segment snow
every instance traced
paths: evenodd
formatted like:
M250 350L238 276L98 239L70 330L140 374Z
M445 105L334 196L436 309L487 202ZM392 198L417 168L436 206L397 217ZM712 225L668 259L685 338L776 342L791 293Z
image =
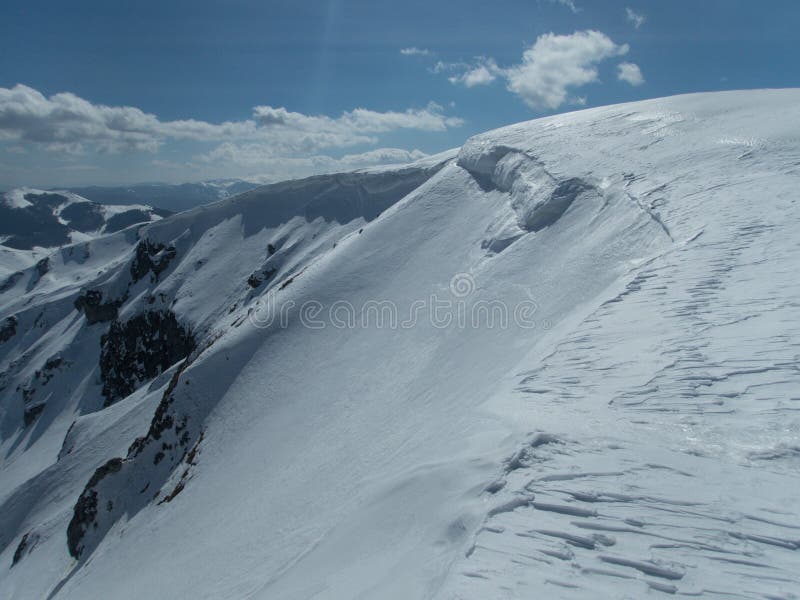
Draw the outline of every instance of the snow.
M45 190L26 187L15 189L5 193L2 198L7 207L24 212L28 208L34 208L27 213L29 226L36 231L15 231L14 227L22 227L17 223L3 230L4 235L0 236L0 278L4 283L12 275L20 272L53 254L60 243L67 241L74 247L102 236L120 226L108 221L119 214L134 210L143 211L146 221L157 221L162 218L149 206L139 204L125 205L109 205L95 204L80 195L64 190ZM98 223L87 226L81 222L80 215L65 213L65 209L76 204L96 206ZM17 233L24 234L33 234L33 244L24 249L5 244ZM34 203L27 199L45 195L50 200L56 195L61 197L57 204L44 204L45 211L36 211ZM54 226L69 228L63 241L60 237L54 238L46 234ZM69 222L77 216L77 222ZM22 222L26 220L23 213Z
M4 203L11 208L24 208L32 205L33 204L24 198L25 194L34 191L34 190L27 188L20 188L4 193Z
M46 276L36 280L32 269L0 297L0 318L15 315L17 333L0 346L1 391L0 596L11 598L163 597L176 598L626 598L675 593L711 598L791 598L800 587L798 355L797 202L800 155L800 90L774 90L690 95L594 109L527 122L478 136L436 161L275 184L153 223L60 250ZM119 318L129 318L151 306L168 307L198 335L199 350L120 402L101 410L97 362L104 323L89 326L71 302L89 287L116 297L128 290ZM126 460L97 484L99 515L77 560L67 552L66 533L77 500L96 468L117 456ZM130 264L137 238L174 246L176 257L159 277L130 282ZM344 301L356 309L386 301L398 308L398 326L377 327L374 321L337 328L331 310ZM33 384L48 404L35 423L24 429L17 386ZM189 440L183 452L163 448L178 441L178 431L147 432L158 405L184 425ZM458 320L484 303L511 307L507 327ZM449 301L454 320L446 324L422 310L413 325L403 326L417 302L430 305ZM33 376L56 353L71 363L44 385ZM37 542L12 568L12 557L26 532ZM268 322L265 305L287 308L288 322ZM270 275L254 288L246 280L255 272ZM310 303L319 308L314 319L300 311Z

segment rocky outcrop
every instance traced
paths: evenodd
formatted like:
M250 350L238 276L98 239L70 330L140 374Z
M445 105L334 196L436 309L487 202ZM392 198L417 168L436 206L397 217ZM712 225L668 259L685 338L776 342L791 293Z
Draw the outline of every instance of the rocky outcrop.
M45 403L40 403L36 404L26 404L24 410L23 416L24 422L24 426L28 427L34 423L38 418L44 410L46 405Z
M250 275L247 281L248 285L254 289L259 287L263 283L271 278L277 271L276 269L267 269L265 270L260 270Z
M0 285L0 293L4 293L15 287L22 277L24 277L24 272L20 271L16 271L7 277L5 281Z
M189 330L181 325L171 311L148 311L124 322L114 321L107 332L101 339L100 369L103 386L102 392L107 406L129 395L144 381L150 380L189 355L196 346L194 338Z
M84 313L89 324L94 324L100 322L107 322L116 319L119 308L123 302L123 299L103 301L103 292L100 290L87 290L75 300L74 305L77 310Z
M15 566L24 556L31 553L39 541L39 534L35 532L29 531L23 535L14 553L11 566Z
M160 243L152 242L147 239L143 239L136 245L135 256L131 264L130 271L134 283L145 277L148 273L152 274L151 280L154 282L158 280L160 273L166 269L171 261L176 255L176 249L173 245L166 246Z
M87 530L91 527L97 527L98 505L98 494L95 488L109 474L117 472L122 468L123 460L119 458L112 458L103 465L96 469L77 501L73 511L73 516L67 528L67 539L69 552L76 559L80 557L83 550L82 542Z
M48 257L45 257L37 262L35 266L36 272L40 278L45 275L49 270L50 266Z
M5 342L11 339L16 333L16 329L18 322L16 316L10 316L5 319L0 326L0 343Z
M33 376L26 385L18 385L17 390L22 394L23 408L23 414L24 426L27 427L33 424L43 412L46 406L46 402L36 400L38 390L48 384L57 372L70 364L59 355L54 355L47 360L41 369L35 371Z

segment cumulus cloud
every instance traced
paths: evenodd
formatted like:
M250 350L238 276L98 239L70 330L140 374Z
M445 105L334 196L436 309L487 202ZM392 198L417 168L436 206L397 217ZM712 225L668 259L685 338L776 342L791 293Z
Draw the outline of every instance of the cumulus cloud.
M427 49L414 47L408 47L400 50L400 54L407 56L430 56L434 53Z
M165 138L207 140L253 135L255 128L255 121L229 122L214 124L193 120L161 121L155 116L134 107L113 107L91 103L71 93L57 93L48 98L33 88L19 84L10 89L0 87L0 140L10 140L25 143L41 144L50 149L63 152L82 153L88 144L102 151L136 150L155 151Z
M630 8L626 8L626 15L627 21L631 23L637 30L645 23L646 19L644 15Z
M570 88L575 88L598 81L597 64L609 58L626 54L629 49L627 45L617 45L607 36L601 32L589 30L577 32L570 35L557 35L550 33L539 36L533 46L524 52L522 63L505 71L508 89L519 96L529 107L555 109L567 102Z
M235 141L267 142L275 153L311 153L327 148L341 148L361 144L376 144L378 134L399 130L441 131L462 125L462 119L445 115L443 107L433 103L421 109L382 112L359 108L335 117L292 112L282 107L256 106L251 118L240 121L229 121L216 124L192 119L168 121L134 107L114 107L91 103L71 93L60 93L47 97L30 87L19 84L10 89L0 87L0 142L43 146L50 150L79 154L89 148L100 151L112 152L131 150L155 152L166 140L189 140L206 142Z
M598 31L589 30L576 32L570 35L542 34L523 54L521 63L507 68L499 67L492 58L479 57L474 64L438 62L432 69L433 73L456 72L447 79L452 83L471 87L490 84L497 78L505 79L508 90L520 97L526 104L535 109L555 109L565 103L584 104L586 98L569 96L571 91L585 85L599 81L598 65L605 60L626 54L629 50L628 44L617 45L608 36ZM625 67L626 80L634 86L635 74L631 67Z
M316 116L289 111L283 107L255 106L253 113L254 117L259 124L271 131L285 129L306 133L342 135L343 136L386 132L401 129L414 129L428 131L442 131L462 124L462 119L444 116L442 106L431 102L425 109L410 109L403 112L379 112L360 108L343 113L340 117Z
M642 85L645 81L640 69L636 63L624 62L618 65L618 79L628 83L633 86L637 86Z
M502 72L493 59L480 58L478 64L470 67L462 73L448 78L451 83L460 83L469 88L481 85L487 85L493 82Z

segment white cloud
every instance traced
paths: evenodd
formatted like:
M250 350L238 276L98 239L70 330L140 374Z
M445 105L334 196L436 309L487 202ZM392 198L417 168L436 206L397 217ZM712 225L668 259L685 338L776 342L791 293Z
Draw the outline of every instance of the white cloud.
M645 81L640 69L636 63L624 62L618 65L618 79L628 83L633 86L637 86L642 85Z
M627 44L618 45L602 32L589 30L576 32L570 35L543 34L523 54L521 63L507 68L499 67L492 58L478 57L474 63L450 63L438 62L432 69L433 73L455 73L447 78L452 83L471 87L490 84L498 78L505 78L508 90L519 96L526 104L535 109L555 109L565 103L582 104L586 102L585 97L570 97L570 90L599 81L597 65L607 59L626 54L630 50ZM631 78L625 80L634 85L635 75L630 67L625 67L625 75Z
M336 117L309 115L289 111L283 107L256 106L250 119L215 124L192 119L164 121L135 107L112 107L91 103L71 93L61 93L46 97L35 89L21 84L9 89L0 87L0 142L38 146L63 153L80 154L90 148L102 152L129 150L156 152L166 140L189 140L206 142L247 141L267 143L275 155L317 152L326 148L343 148L360 144L374 144L378 142L377 134L398 130L442 131L463 124L461 119L445 115L443 107L433 103L422 109L381 112L358 108Z
M239 144L224 142L209 152L193 157L196 162L218 165L223 162L240 167L259 168L274 167L277 163L298 168L307 167L311 170L317 170L321 167L330 168L355 168L372 165L406 163L423 158L428 155L418 150L411 151L395 148L381 148L355 154L350 154L337 158L324 155L313 155L298 157L288 157L276 156L269 144L261 143L251 143Z
M569 100L568 95L570 88L575 88L598 81L597 64L609 58L626 54L629 49L627 45L617 45L611 39L601 32L589 30L577 32L570 35L558 35L550 33L539 36L533 46L524 52L521 64L505 70L508 89L517 95L532 108L542 108L555 109Z
M576 5L573 0L551 0L551 2L559 4L566 7L571 10L572 13L577 14L580 10Z
M447 79L452 83L460 83L469 88L481 85L487 85L493 82L502 71L493 59L489 58L480 58L478 64L469 68L461 74L452 76Z
M407 56L430 56L434 54L434 53L427 49L414 47L408 47L400 50L400 54Z
M646 17L642 14L637 12L630 8L626 8L626 15L627 21L631 23L637 30L646 22Z

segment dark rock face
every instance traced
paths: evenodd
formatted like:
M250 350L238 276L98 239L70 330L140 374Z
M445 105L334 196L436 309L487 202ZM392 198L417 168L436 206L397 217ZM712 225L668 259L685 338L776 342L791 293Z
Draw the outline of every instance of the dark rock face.
M146 436L138 437L131 445L128 450L128 457L137 457L151 443L160 440L162 435L167 431L172 429L175 425L175 419L171 413L170 408L174 400L173 394L183 371L188 365L188 361L177 369L166 389L152 419L148 432ZM185 432L186 423L182 421L180 425L176 428L176 435L178 427Z
M250 275L247 281L248 285L253 288L256 288L269 279L276 273L276 269L269 269L258 271Z
M23 271L18 271L11 274L0 286L0 293L4 293L14 287L24 275Z
M49 258L45 257L37 262L35 266L36 271L39 277L44 276L49 270Z
M67 365L67 363L60 355L56 355L49 358L41 369L34 372L34 379L41 381L42 385L46 385L51 380L55 373L55 371Z
M129 395L144 381L151 379L189 355L197 345L189 330L180 325L172 311L148 311L123 323L116 321L112 323L107 334L102 337L101 345L100 369L106 406Z
M42 401L36 403L36 394L37 390L48 384L58 371L70 364L58 355L54 355L47 360L41 369L36 370L33 377L26 386L18 386L16 390L21 392L23 401L24 417L24 425L27 427L33 424L43 412L46 406L46 402Z
M31 553L38 542L40 538L38 533L30 531L23 535L14 553L12 560L12 567L16 565L24 556Z
M0 327L0 342L5 342L11 339L16 333L16 329L18 322L16 316L10 316L5 319Z
M27 427L34 423L44 410L45 406L45 403L40 403L38 404L26 405L24 411L24 426Z
M98 492L94 489L107 475L120 471L123 462L121 458L112 458L96 470L85 487L74 507L73 516L67 528L67 537L69 553L76 559L80 557L83 549L82 541L89 527L97 527L98 499Z
M176 255L176 249L172 246L165 247L163 244L151 242L150 240L144 239L137 244L135 256L131 264L130 271L134 283L140 280L149 273L153 273L154 281L158 281L159 276L168 266L170 262Z
M117 300L103 302L103 292L99 290L88 290L74 301L74 305L77 310L84 313L90 325L100 322L105 322L114 320L117 316L119 307L123 301Z

